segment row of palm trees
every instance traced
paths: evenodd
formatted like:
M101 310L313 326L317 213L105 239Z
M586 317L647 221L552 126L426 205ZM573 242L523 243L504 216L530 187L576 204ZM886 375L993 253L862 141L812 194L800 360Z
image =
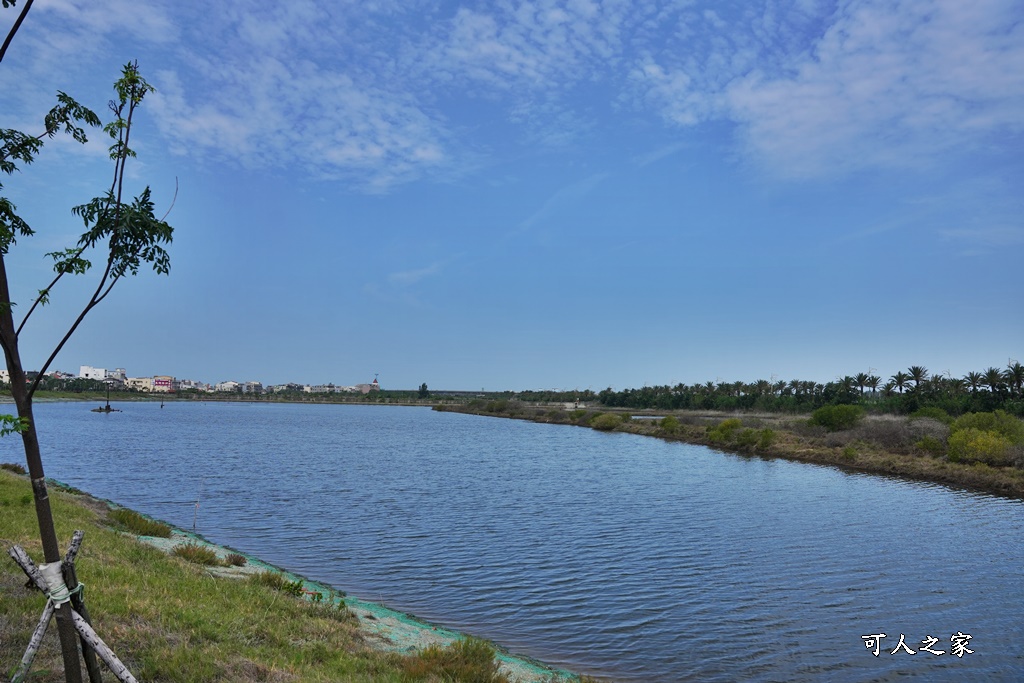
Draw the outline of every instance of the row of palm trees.
M970 372L961 378L946 374L931 374L925 366L915 366L897 372L886 380L870 372L847 375L825 384L803 380L780 381L760 379L754 382L706 382L702 384L646 387L616 392L609 388L596 395L601 403L611 406L660 408L744 408L787 409L832 403L873 403L904 404L908 407L929 403L944 402L954 408L956 403L972 410L977 405L992 406L1024 398L1024 364L1011 360L1003 370L991 366L980 372Z

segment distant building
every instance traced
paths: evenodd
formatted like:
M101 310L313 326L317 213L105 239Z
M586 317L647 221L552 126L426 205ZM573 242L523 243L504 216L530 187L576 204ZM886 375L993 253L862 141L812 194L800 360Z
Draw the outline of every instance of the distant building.
M246 393L261 394L263 391L263 387L260 382L252 381L242 383L241 388L242 393Z
M125 384L128 389L145 392L153 392L153 377L140 377L138 378L126 378Z
M380 387L377 379L375 378L372 383L366 384L359 384L355 386L355 389L361 393L367 394L373 391L379 391Z
M175 378L171 376L153 376L153 391L157 393L173 393L179 390L179 384Z
M102 368L97 368L84 365L80 367L79 377L81 378L97 380L101 381L107 378L107 371Z
M223 392L236 393L241 391L241 386L238 382L232 381L225 381L215 384L213 389L217 392Z

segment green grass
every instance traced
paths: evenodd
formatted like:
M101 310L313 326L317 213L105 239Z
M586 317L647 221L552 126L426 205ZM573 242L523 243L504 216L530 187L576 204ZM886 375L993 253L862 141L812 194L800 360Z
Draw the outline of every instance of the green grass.
M59 539L65 546L76 528L86 531L77 566L79 579L87 585L86 599L96 630L140 680L152 682L254 681L334 681L400 683L415 680L501 680L487 679L443 678L438 669L431 669L425 679L411 677L409 662L420 656L383 653L369 648L352 614L328 601L317 603L276 590L257 590L253 581L213 578L203 566L184 562L110 528L109 510L100 503L61 491L49 491ZM22 655L45 601L42 595L24 588L25 578L18 567L5 557L0 564L0 670L5 681ZM32 494L27 479L0 470L0 499L15 502L0 511L0 537L7 543L21 545L38 562L43 561L33 506L16 502ZM30 677L36 683L63 681L60 651L55 628L49 628ZM481 665L480 652L476 651L475 663Z
M221 563L216 553L212 548L192 542L176 546L173 550L172 554L185 560L199 565L212 566L220 565Z
M167 538L171 537L171 528L166 524L153 520L127 508L120 508L111 511L108 515L110 519L118 523L126 530L137 535Z

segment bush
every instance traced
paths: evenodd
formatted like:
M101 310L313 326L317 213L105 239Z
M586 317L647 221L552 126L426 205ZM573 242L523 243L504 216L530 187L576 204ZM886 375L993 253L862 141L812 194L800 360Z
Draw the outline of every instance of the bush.
M148 518L132 510L124 508L120 508L110 511L109 518L118 523L130 532L142 536L169 538L171 534L171 528L166 524Z
M590 426L594 429L604 431L612 431L622 423L620 416L612 413L597 414L590 422Z
M495 659L495 650L488 642L479 639L469 638L453 642L450 646L443 648L437 645L430 645L419 653L408 657L405 663L405 673L412 680L438 680L456 683L508 683L508 678L499 672L499 666Z
M949 425L953 420L947 412L941 408L937 407L926 407L918 410L909 415L909 420L915 420L925 418L930 418Z
M728 442L732 439L734 432L742 427L742 422L737 418L728 418L712 428L708 430L707 435L712 442L719 443L724 443Z
M0 469L12 472L16 474L23 475L27 473L24 467L20 465L11 463L0 463Z
M985 431L972 427L955 431L949 438L948 445L948 459L954 462L982 462L989 465L1002 466L1010 464L1012 444L1009 439L993 431Z
M215 552L212 548L193 542L189 542L182 545L178 545L173 549L172 554L193 563L213 566L221 564Z
M749 428L742 430L736 437L736 446L745 450L753 450L757 443L759 438L759 434L756 430Z
M829 405L815 410L810 419L810 424L823 426L830 431L838 431L851 429L858 424L864 415L864 411L861 407L852 405Z
M777 435L775 431L769 428L765 428L761 430L757 446L758 449L765 450L771 447L774 443L776 441Z
M675 416L667 416L660 421L658 425L662 431L672 434L678 431L680 427L680 422Z
M941 440L931 436L923 436L915 445L917 448L935 456L942 455L945 450L945 446Z
M990 413L969 413L962 416L953 422L951 428L954 433L959 431L973 428L982 431L993 432L1000 435L1012 444L1024 444L1024 422L1001 410Z
M495 401L490 401L486 404L485 409L487 412L496 413L502 413L507 411L509 407L509 402L506 400L497 400Z

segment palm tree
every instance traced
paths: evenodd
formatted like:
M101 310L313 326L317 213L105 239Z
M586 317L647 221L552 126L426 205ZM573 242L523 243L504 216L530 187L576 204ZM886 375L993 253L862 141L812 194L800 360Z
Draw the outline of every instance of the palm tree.
M911 366L908 370L911 379L915 384L915 391L920 389L920 386L922 382L926 381L929 375L928 370L922 366Z
M976 393L980 385L984 384L984 376L980 373L971 371L964 378L965 383L970 386L972 393Z
M1003 373L996 368L990 366L984 373L984 382L990 389L992 393L997 393L1003 384Z
M859 388L862 395L868 382L869 374L861 372L856 375L854 379L855 382Z
M866 386L872 389L873 394L878 391L878 387L881 381L880 377L872 375L869 375L866 382Z
M1004 379L1011 389L1015 396L1021 395L1024 384L1024 366L1019 362L1015 361L1008 364L1007 369L1003 374Z
M905 387L912 377L901 371L899 371L889 379L898 390L902 394Z
M893 392L897 385L892 381L890 381L883 385L882 390L883 396L888 397L892 396Z

